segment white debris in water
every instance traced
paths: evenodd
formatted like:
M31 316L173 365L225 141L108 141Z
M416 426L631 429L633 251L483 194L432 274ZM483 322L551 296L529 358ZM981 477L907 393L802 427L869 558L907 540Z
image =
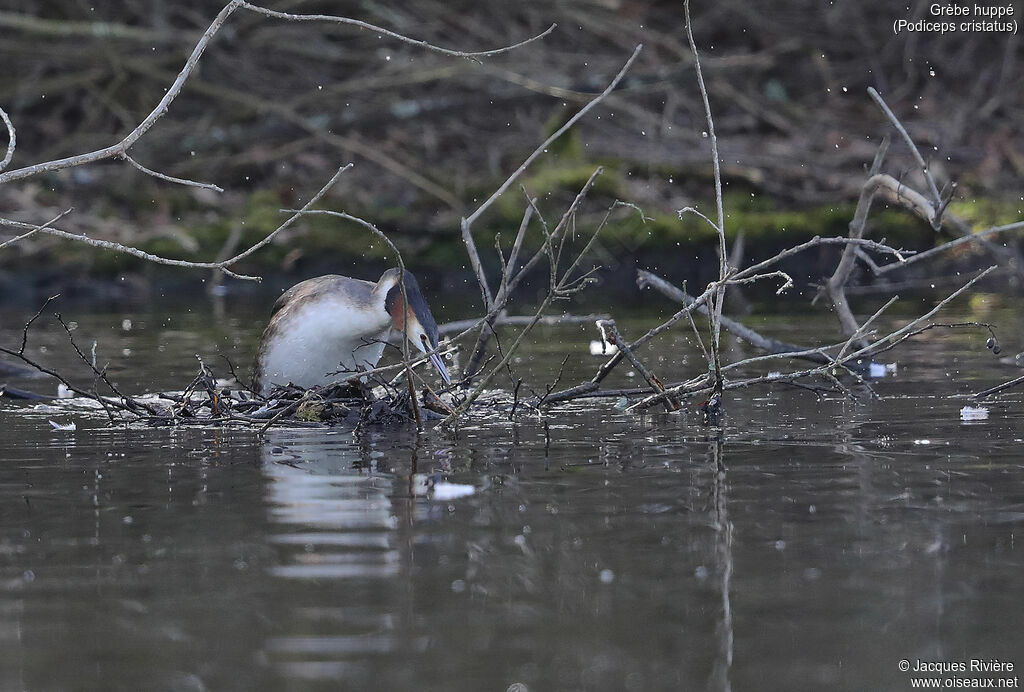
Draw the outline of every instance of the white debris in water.
M961 420L966 421L987 420L989 417L989 409L985 407L964 406L960 411L960 416Z
M601 582L605 584L609 584L613 582L615 577L613 570L609 569L603 569L600 573L599 577Z
M869 377L874 378L881 378L895 375L897 371L897 363L890 363L886 364L873 362L869 364Z
M75 394L64 384L60 383L57 388L57 398L60 399L74 398Z
M434 500L443 501L451 500L469 496L475 493L477 489L473 485L449 483L444 481L434 483L432 497Z
M49 422L55 431L75 431L77 428L76 424L73 422L66 424L61 424L56 422L50 419Z
M931 440L929 439L917 439L913 441L913 444L918 445L928 445L932 444Z
M618 350L616 346L602 340L591 340L589 344L589 351L592 356L614 355Z
M250 417L257 418L265 417L274 406L276 406L279 400L277 399L271 399L267 404L261 407L255 411L249 414Z
M771 371L767 373L767 378L772 379L781 377L782 375L781 371Z

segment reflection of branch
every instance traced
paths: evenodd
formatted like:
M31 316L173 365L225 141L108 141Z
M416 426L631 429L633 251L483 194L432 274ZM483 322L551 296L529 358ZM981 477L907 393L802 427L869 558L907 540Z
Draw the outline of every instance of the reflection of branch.
M716 627L718 649L709 682L709 688L726 692L730 690L729 674L733 660L734 642L733 619L731 605L731 582L733 571L733 525L728 514L728 478L723 453L723 440L719 437L711 441L710 458L713 465L712 487L713 509L713 524L716 536L715 545L716 565L720 574L721 618Z

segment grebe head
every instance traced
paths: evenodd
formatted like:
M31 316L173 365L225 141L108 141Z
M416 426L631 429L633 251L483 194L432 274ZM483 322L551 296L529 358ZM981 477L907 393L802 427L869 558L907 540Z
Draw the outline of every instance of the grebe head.
M406 270L404 276L405 295L409 301L407 306L403 300L402 288L399 282L400 271L396 269L388 269L377 284L388 286L385 301L385 309L391 317L393 328L402 333L408 324L407 337L411 344L425 354L430 354L429 359L447 385L451 383L450 376L442 359L436 351L438 344L438 329L429 307L414 276Z

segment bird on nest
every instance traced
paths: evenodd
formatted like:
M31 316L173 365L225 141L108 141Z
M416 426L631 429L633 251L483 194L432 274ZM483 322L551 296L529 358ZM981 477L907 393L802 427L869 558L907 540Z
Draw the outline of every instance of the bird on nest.
M437 352L438 328L415 277L406 270L402 283L400 269L393 268L386 270L376 283L339 275L326 275L301 282L284 292L273 306L271 319L262 336L256 357L255 389L265 396L276 386L290 383L305 388L351 379L360 371L375 368L392 330L405 334L412 347L427 355L447 385L451 381L444 362Z

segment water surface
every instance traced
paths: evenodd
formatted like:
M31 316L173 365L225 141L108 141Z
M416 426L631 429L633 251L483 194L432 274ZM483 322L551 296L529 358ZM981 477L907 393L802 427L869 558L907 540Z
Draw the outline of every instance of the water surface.
M899 659L953 660L994 657L1024 665L1019 619L1024 561L1014 538L1024 516L1021 395L1012 392L990 405L989 420L961 422L962 395L1020 374L984 349L985 334L932 332L888 355L898 373L875 384L882 399L858 403L793 388L742 390L728 398L723 432L700 427L696 413L627 415L610 400L580 402L551 411L547 435L539 416L480 415L453 434L389 428L275 431L109 428L101 418L0 402L0 689L345 689L504 690L517 681L532 690L770 689L909 690ZM217 368L221 351L246 369L261 324L254 311L237 305L220 318L204 305L188 311L75 310L76 336L87 352L95 339L99 356L127 392L180 387L192 377L197 353ZM587 355L592 328L543 329L514 366L528 386L543 392L568 352L562 385L588 378L601 360ZM667 381L701 369L691 343L680 332L656 343L651 365ZM834 331L830 315L751 319L751 324L791 341L811 341ZM60 326L44 322L29 344L32 354L66 370L75 367ZM998 322L1005 355L1019 351L1020 319L981 301L955 314ZM16 344L25 314L4 312L0 340ZM652 321L619 321L626 335L639 335ZM49 422L77 422L74 432L54 431ZM624 368L609 385L635 384ZM38 390L51 384L25 380L17 385ZM742 343L729 342L732 357L747 352ZM459 486L471 486L472 495L448 497Z

